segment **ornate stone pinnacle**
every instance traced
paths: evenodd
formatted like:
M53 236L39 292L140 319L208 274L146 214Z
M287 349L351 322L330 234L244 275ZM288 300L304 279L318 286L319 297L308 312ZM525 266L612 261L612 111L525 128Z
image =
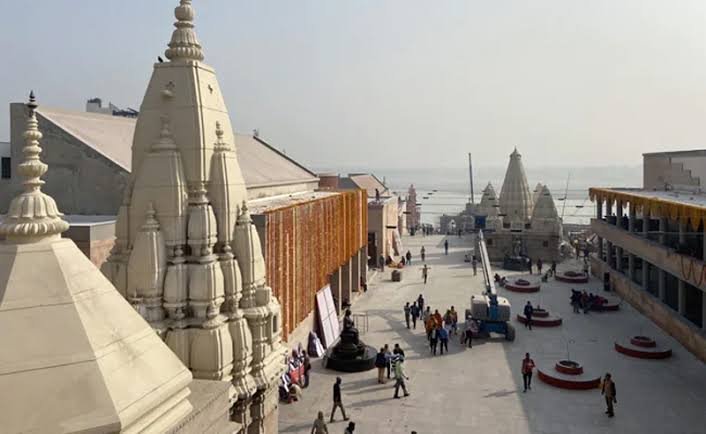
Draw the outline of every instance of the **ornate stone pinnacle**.
M63 220L53 198L41 192L41 186L45 183L39 178L46 173L48 167L40 160L39 156L42 150L39 144L42 134L39 130L36 115L37 105L33 91L29 93L29 101L26 106L28 110L27 128L23 135L26 143L22 150L25 159L18 167L18 173L23 177L24 192L11 201L6 218L0 225L0 235L5 235L9 241L25 243L35 242L45 238L57 236L69 228L68 223Z
M221 126L220 122L216 121L216 132L217 140L214 146L214 152L225 152L230 150L230 147L223 139L224 132Z
M159 223L156 219L156 212L154 208L153 202L149 201L146 213L146 217L145 222L142 226L142 232L156 231L160 229Z
M202 61L204 57L203 55L202 48L195 35L193 22L194 16L194 11L191 5L191 0L180 0L180 5L175 8L175 16L177 20L174 24L175 29L170 40L169 47L165 52L166 57L172 61L181 60L185 60Z
M174 141L172 133L170 127L170 120L168 115L164 114L160 116L161 124L160 137L152 146L152 151L169 150L176 150L177 148L176 144Z

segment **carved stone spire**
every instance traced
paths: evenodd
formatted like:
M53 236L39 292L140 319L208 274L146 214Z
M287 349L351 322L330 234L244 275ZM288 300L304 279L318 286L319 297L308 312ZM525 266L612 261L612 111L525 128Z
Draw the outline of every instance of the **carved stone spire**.
M39 156L42 150L39 144L42 134L39 130L36 115L37 104L33 92L31 92L27 103L28 117L26 130L23 135L25 142L22 152L25 158L23 162L19 164L18 171L23 179L24 191L11 201L7 215L0 225L0 235L4 235L8 241L19 243L26 243L35 242L48 238L59 238L61 233L69 228L69 224L60 217L64 215L59 211L53 198L41 192L41 186L45 183L40 178L47 172L48 166L41 161Z
M166 57L172 61L183 60L202 61L204 57L201 46L197 39L194 29L193 18L194 20L194 11L190 0L180 0L180 5L175 8L175 16L178 20L174 23L175 29L172 35L171 40L168 45L169 47L165 52Z

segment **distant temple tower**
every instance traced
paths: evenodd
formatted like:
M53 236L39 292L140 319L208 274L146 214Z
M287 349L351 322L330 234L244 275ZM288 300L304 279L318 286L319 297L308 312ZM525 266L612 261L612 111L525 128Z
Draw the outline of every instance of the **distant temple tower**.
M116 245L104 267L104 273L152 326L193 373L194 378L231 382L234 420L242 425L242 433L276 432L279 376L283 369L284 349L280 343L281 325L280 305L265 282L265 268L258 235L245 205L246 191L236 154L233 130L214 70L203 62L203 50L196 37L193 24L194 12L190 0L181 0L175 11L177 21L165 54L169 62L156 63L140 109L132 146L132 174L116 224Z
M182 427L192 408L188 400L191 373L71 240L60 237L69 227L62 217L53 198L42 192L42 177L49 169L40 159L42 134L38 129L35 98L32 93L27 108L28 121L25 133L24 160L18 167L19 176L23 178L24 191L12 200L7 214L0 226L0 272L0 347L4 348L0 355L0 389L4 395L0 409L1 431L11 433L56 433L61 432L104 433L151 433L172 432ZM146 226L154 224L148 215Z
M407 197L406 206L406 213L407 211L406 221L407 227L410 233L418 227L420 223L419 207L417 204L417 196L416 189L412 183L409 188Z
M522 255L528 256L533 260L542 259L546 261L558 259L562 229L562 225L549 189L546 185L539 183L531 193L519 152L515 149L511 154L500 196L496 205L491 199L496 195L490 184L486 188L476 214L486 216L486 228L491 230L487 237L489 254L492 260L501 260L508 256ZM501 213L493 212L499 208Z
M506 224L509 223L513 229L521 229L528 223L531 216L533 203L524 168L521 160L521 156L515 147L511 155L503 183L499 200L500 210Z

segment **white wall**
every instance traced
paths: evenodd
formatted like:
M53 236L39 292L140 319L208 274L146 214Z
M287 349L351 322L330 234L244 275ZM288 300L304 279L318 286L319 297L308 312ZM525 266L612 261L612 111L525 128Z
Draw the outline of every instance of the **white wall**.
M8 142L0 142L0 157L10 157L11 155L11 144Z

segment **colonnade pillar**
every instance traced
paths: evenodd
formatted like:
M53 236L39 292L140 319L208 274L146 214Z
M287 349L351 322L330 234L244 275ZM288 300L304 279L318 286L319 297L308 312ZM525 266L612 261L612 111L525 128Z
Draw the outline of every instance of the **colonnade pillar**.
M643 290L648 290L649 284L649 263L643 259L642 262L642 286Z
M635 282L635 255L631 253L628 253L628 277L631 282Z
M607 241L606 258L606 263L611 267L615 266L613 261L614 259L613 243L609 241Z
M663 269L659 268L658 271L658 297L660 301L664 302L666 298L666 273Z
M686 311L686 293L685 282L679 278L678 283L678 312L682 315L684 315Z
M667 218L660 216L659 219L659 234L658 238L661 245L665 245L666 243Z
M634 232L634 227L636 216L636 212L635 207L633 203L630 203L629 206L628 230L630 233Z

